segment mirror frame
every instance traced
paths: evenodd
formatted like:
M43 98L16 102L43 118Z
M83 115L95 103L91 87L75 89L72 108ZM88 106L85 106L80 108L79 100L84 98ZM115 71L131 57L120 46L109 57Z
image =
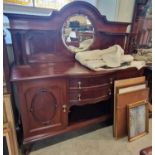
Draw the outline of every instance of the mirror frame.
M92 21L89 17L88 15L80 13L76 13L70 16L67 16L67 17L64 21L62 25L61 32L61 38L64 45L71 53L76 53L85 51L90 49L93 44L94 44L96 37L95 36L96 32L95 27ZM87 18L90 22L93 28L93 41L92 42L86 49L80 50L77 52L75 52L67 46L65 41L64 38L63 29L64 31L64 23L71 18L75 16L78 16L76 15L81 16L87 17Z

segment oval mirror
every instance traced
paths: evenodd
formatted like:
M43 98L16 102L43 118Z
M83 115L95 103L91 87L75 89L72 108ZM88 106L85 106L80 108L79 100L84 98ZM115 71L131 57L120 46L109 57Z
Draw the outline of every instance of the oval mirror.
M62 39L65 46L71 51L75 53L80 52L86 50L91 46L94 41L94 28L91 22L88 17L84 15L78 14L79 15L74 15L68 18L63 25L62 32Z

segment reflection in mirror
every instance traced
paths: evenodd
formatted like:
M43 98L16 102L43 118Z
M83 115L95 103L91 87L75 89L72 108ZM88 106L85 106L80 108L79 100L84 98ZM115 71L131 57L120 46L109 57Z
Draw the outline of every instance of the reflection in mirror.
M68 18L63 25L62 32L62 36L63 42L68 49L74 53L79 52L86 50L91 46L94 41L94 28L91 22L88 18L89 17L82 15L80 15L76 14L78 15L74 15Z

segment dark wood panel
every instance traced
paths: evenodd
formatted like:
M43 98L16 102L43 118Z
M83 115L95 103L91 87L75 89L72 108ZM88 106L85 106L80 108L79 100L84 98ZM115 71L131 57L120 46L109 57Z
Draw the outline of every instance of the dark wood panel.
M47 54L45 53L55 52L56 48L56 44L58 35L56 31L27 31L25 35L26 49L26 54L29 55L35 55L37 53L42 53Z

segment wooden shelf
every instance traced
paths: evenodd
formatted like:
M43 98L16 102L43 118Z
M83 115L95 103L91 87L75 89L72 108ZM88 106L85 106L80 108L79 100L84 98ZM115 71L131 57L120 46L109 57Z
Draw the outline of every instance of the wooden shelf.
M88 126L95 123L98 123L109 120L113 117L112 116L108 114L105 115L101 116L88 120L83 120L76 122L74 122L70 123L68 128L71 128L78 129L78 127L79 125L81 129L81 126L84 127Z

